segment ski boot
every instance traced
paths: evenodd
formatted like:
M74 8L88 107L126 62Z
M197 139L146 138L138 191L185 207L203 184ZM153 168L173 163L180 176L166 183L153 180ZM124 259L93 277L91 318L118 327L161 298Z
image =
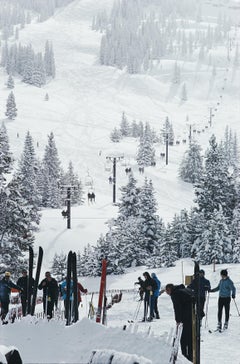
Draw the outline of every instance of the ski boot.
M222 328L222 323L220 322L218 322L217 326L217 330L215 330L221 332Z
M228 322L227 320L224 324L224 325L223 329L226 330L228 329Z

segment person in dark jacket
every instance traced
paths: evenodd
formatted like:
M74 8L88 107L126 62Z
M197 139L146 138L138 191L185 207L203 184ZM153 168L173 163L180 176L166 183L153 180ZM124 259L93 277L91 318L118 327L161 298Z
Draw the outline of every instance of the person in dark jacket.
M152 321L153 319L154 313L153 315L154 307L154 300L153 293L157 288L157 286L155 280L151 278L150 274L148 272L144 272L143 275L145 279L143 286L144 292L145 293L144 298L144 317L142 321ZM149 309L149 316L147 319L148 307Z
M153 300L154 300L153 304L153 308L154 314L156 319L160 319L158 308L158 298L160 294L161 284L161 283L157 277L155 273L152 273L151 275L152 279L156 282L156 288L153 293Z
M210 290L210 292L214 292L219 291L218 308L218 322L217 329L220 330L222 329L222 316L223 306L225 309L225 318L224 329L228 328L229 317L230 307L231 296L233 300L234 298L235 300L236 293L236 289L234 285L232 280L229 278L228 273L226 269L224 269L220 271L221 279L217 287L215 288Z
M15 284L10 280L10 276L11 276L10 272L5 272L5 276L0 280L0 296L1 312L0 316L3 323L7 323L7 321L5 321L6 316L9 310L10 296L11 292L11 288L14 288L20 291L22 291L22 288Z
M139 285L139 292L140 300L138 301L142 301L144 298L144 280L140 277L138 277L138 281L133 284L138 285Z
M204 316L205 316L204 309L205 302L206 298L206 293L210 291L211 289L210 281L205 278L205 272L202 268L199 272L199 280L200 302L200 315L201 321ZM197 280L198 278L194 278L189 286L187 287L193 290L195 295L196 295L197 284Z
M58 291L59 289L57 281L53 278L51 277L51 273L46 271L45 275L45 279L42 280L38 287L39 290L43 289L43 304L44 312L48 319L52 319L53 313L54 305L58 298Z
M166 289L165 290L168 295L170 295L173 305L175 315L175 319L177 324L183 323L183 329L181 339L181 347L182 353L189 361L193 362L193 356L192 333L192 303L194 298L191 290L187 288L182 284L176 286L171 283L166 285Z
M27 312L27 308L28 292L28 284L29 278L27 274L27 270L26 269L22 269L22 277L20 277L17 281L17 285L21 287L23 291L20 294L21 301L22 307L22 315L25 316L26 316ZM34 284L34 280L35 279L31 278L30 289L30 297L32 296Z

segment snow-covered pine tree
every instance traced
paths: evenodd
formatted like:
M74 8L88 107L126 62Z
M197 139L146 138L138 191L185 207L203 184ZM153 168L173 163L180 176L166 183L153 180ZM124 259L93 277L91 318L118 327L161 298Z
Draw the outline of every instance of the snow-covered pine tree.
M111 133L110 136L110 140L115 143L121 142L120 141L122 136L121 131L117 128L115 127Z
M177 249L177 252L178 258L183 258L190 257L191 250L190 243L189 225L189 221L188 214L186 210L181 210L180 215L175 214L173 221L169 224L171 238L173 242Z
M62 281L65 278L67 270L67 257L65 253L61 252L62 253L55 253L53 258L51 272L52 270L52 273L58 281Z
M48 143L45 148L44 158L42 164L43 181L42 202L44 207L60 208L61 204L61 199L59 187L61 171L60 166L60 161L58 156L58 152L56 146L53 132L52 131L48 137Z
M193 183L198 182L203 172L203 165L201 153L201 148L199 144L194 140L192 140L189 144L189 148L185 153L181 162L179 169L179 175L183 181Z
M219 264L232 262L232 258L233 254L232 249L232 245L230 231L228 227L228 222L221 209L215 210L212 215L211 219L207 220L205 227L199 240L199 247L196 256L196 260L201 262L203 264L210 264L214 262Z
M159 246L160 236L161 238L162 228L163 224L158 215L156 214L157 210L157 203L155 198L154 193L153 185L151 180L149 181L145 178L144 184L139 195L140 201L140 206L138 214L139 218L139 227L140 229L144 246L141 247L143 251L146 251L147 255L153 253L155 247Z
M15 99L13 92L11 91L8 97L6 105L6 110L5 115L6 115L8 119L13 120L15 119L17 115L17 111Z
M46 73L46 76L49 77L55 78L56 71L54 55L53 48L52 44L48 41L46 41L45 46L44 61Z
M206 154L205 163L205 169L201 179L195 185L195 191L196 197L195 201L198 205L197 210L202 211L206 219L207 220L211 220L213 212L216 210L222 209L224 216L228 218L229 224L232 219L233 212L236 206L237 200L237 195L233 178L229 173L228 169L228 165L216 141L216 138L213 134L209 142L210 146Z
M140 199L139 193L140 195L140 189L137 185L137 181L134 177L132 173L130 173L127 185L120 188L121 194L120 200L119 203L119 215L118 219L122 220L126 220L130 217L138 217L139 215L139 211L141 207L140 204Z
M84 202L83 191L83 187L81 181L78 177L77 174L75 174L72 162L70 160L67 171L64 175L61 182L61 185L70 186L71 186L71 203L74 205L82 205ZM63 198L65 201L66 196L64 194Z
M152 134L151 129L149 123L145 123L144 133L142 137L140 137L140 143L138 147L138 150L136 159L139 166L145 166L145 167L153 165L155 162L155 149L153 145Z
M7 81L7 88L12 89L14 88L14 80L11 74L10 74Z
M38 170L39 166L36 157L32 137L28 131L26 135L24 145L24 149L19 162L18 168L16 174L21 185L21 191L22 195L28 202L30 210L30 214L33 222L34 222L38 225L40 222L40 217L39 208L41 204L41 197L39 189L38 191L37 180Z
M122 114L120 126L120 132L122 137L125 137L130 136L130 126L126 116L124 112Z
M10 173L13 161L13 157L11 152L10 151L9 140L6 127L4 122L3 121L0 127L0 178L2 179L2 183L5 179L3 174ZM0 182L1 184L1 179Z

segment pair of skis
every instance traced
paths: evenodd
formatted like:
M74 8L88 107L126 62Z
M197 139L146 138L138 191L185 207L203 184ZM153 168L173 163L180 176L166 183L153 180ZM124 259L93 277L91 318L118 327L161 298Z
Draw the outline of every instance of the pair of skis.
M78 311L78 296L77 275L77 264L76 253L71 251L68 254L67 263L67 267L66 288L66 300L65 302L66 324L68 327L71 323L76 322L77 322L79 318Z
M108 260L104 259L102 261L102 268L100 286L99 295L98 306L96 316L96 322L99 323L102 321L102 324L106 325L106 314L107 310L106 308L107 304L106 293L106 281L107 265L107 261Z
M36 301L40 275L41 271L42 262L43 256L43 251L42 247L39 247L38 257L37 262L35 278L34 285L32 289L33 268L33 262L34 256L33 249L30 245L29 248L29 260L27 289L27 314L31 314L33 316L35 312Z

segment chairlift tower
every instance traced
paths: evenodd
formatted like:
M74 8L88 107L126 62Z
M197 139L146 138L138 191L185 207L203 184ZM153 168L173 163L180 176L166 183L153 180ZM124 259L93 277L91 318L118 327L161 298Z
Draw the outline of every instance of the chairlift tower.
M66 189L67 195L66 201L67 205L66 215L67 219L67 228L70 229L71 229L71 190L77 188L77 186L73 185L62 185L59 187L63 190Z
M113 195L113 204L117 203L116 202L116 163L124 158L124 155L117 155L111 154L113 155L106 156L106 159L112 162L113 164Z

